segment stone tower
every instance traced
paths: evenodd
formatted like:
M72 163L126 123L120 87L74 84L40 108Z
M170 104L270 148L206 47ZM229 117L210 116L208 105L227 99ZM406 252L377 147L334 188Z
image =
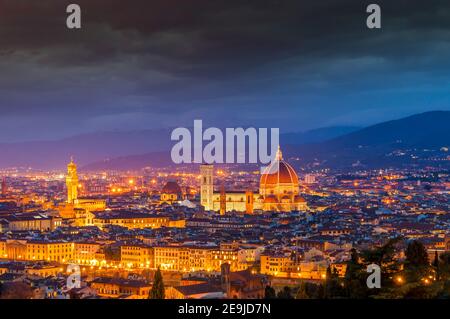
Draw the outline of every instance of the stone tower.
M205 210L213 210L213 165L201 165L200 168L201 177L200 186L201 205L204 206Z
M78 197L78 182L77 167L75 163L73 162L73 158L71 158L71 160L67 167L66 185L67 187L67 202L71 204L75 203Z

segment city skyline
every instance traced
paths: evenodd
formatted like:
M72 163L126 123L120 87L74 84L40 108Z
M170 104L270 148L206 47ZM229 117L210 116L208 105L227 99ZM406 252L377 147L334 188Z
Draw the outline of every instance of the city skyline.
M0 0L0 299L116 299L178 299L177 303L159 302L165 313L206 315L261 315L277 312L275 299L319 299L314 308L327 308L330 299L450 299L450 1L380 0L376 4L357 0L136 0L132 1L114 0ZM190 299L201 299L204 306L195 307ZM145 308L152 310L152 302L143 303Z

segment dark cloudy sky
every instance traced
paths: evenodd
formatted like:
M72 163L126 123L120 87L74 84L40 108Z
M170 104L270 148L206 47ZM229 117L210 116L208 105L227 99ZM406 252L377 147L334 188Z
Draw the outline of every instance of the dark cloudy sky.
M429 110L450 110L450 2L446 0L400 0L378 1L340 0L89 0L0 0L0 141L58 138L91 131L142 129L192 125L194 119L203 119L206 125L225 126L252 125L262 127L281 127L282 131L296 131L332 125L364 125ZM366 6L374 1L382 6L382 30L369 30L366 26ZM65 7L70 3L78 3L82 9L82 30L67 30Z

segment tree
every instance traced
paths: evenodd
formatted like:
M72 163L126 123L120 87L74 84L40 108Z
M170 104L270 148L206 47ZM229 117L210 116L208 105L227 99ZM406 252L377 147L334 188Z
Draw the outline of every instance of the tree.
M401 236L396 238L390 239L382 246L367 250L363 251L361 255L362 255L364 271L366 270L368 265L373 263L381 267L381 285L383 289L395 288L395 284L392 279L401 270L401 265L395 257L398 245L402 240ZM381 291L377 289L366 289L366 293L372 296L380 293ZM364 285L366 285L365 278L364 280ZM367 275L364 277L367 278Z
M278 292L277 297L279 299L293 299L292 292L291 288L287 286L286 285L283 289Z
M3 284L1 294L1 299L29 299L33 298L34 295L33 290L29 285L23 282L7 282Z
M433 264L436 274L436 280L440 281L440 262L439 260L437 251L435 251L435 254Z
M271 287L267 285L265 288L265 294L264 298L267 299L274 299L276 298L276 294L274 288Z
M427 266L429 265L429 261L427 252L425 248L421 242L414 240L408 244L405 254L406 256L406 261L408 265L417 266Z
M394 256L395 256L396 246L402 239L398 237L389 240L383 245L380 247L375 247L374 249L363 251L362 256L364 261L367 265L373 263L374 263L380 266L382 270L382 273L390 273L398 271L399 266L396 262Z
M353 248L351 251L351 259L347 262L347 266L345 275L344 280L345 293L347 297L354 299L365 298L367 297L367 286L365 282L367 276L367 272L363 272L364 268L360 262L360 258L357 250Z
M405 264L405 272L407 277L410 282L416 282L421 280L430 273L430 266L427 252L424 246L421 242L414 240L408 244L407 248L405 252L406 257Z
M121 260L120 249L121 248L110 246L106 246L104 249L105 258L106 260L119 261Z
M296 294L295 299L308 299L310 298L307 291L306 284L305 282L302 282Z
M150 292L149 297L149 299L164 299L165 297L165 290L162 275L160 270L159 267L155 273L153 285Z
M442 280L449 280L450 278L450 253L448 252L444 252L446 253L442 253L439 257L439 279Z
M336 298L343 297L344 293L343 288L340 282L338 274L336 270L337 269L332 269L331 266L328 266L326 272L326 276L324 290L325 298Z

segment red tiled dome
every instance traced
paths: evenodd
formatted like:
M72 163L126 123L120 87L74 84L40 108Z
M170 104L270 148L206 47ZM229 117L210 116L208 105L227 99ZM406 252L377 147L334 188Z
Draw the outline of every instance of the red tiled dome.
M173 181L168 181L164 186L161 192L161 193L168 194L181 194L182 192L182 191L180 187L177 183Z
M276 160L269 166L266 169L262 175L260 181L260 186L263 187L270 184L292 184L297 185L299 184L298 177L296 173L292 167L282 159L282 155L280 150L278 150Z

